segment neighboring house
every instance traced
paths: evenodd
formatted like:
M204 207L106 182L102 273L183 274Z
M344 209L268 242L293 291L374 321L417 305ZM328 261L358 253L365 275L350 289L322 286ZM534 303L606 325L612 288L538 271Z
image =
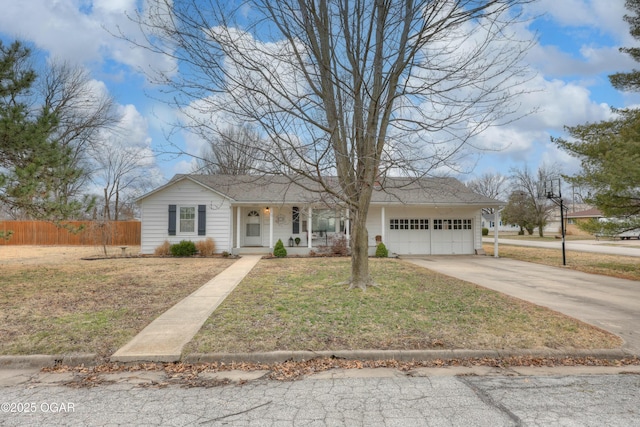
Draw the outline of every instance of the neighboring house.
M141 253L150 254L167 239L171 244L184 240L198 241L209 237L214 240L217 252L242 253L269 253L279 238L289 248L291 241L300 238L299 246L291 248L290 253L307 254L312 250L331 245L335 237L349 238L350 228L348 210L337 208L327 192L321 193L309 190L319 188L317 183L305 179L293 180L285 177L207 175L177 175L166 184L139 198L142 225ZM415 181L399 178L386 178L373 192L367 223L371 253L375 250L377 235L393 254L474 254L482 251L481 220L481 208L497 208L505 203L472 192L459 181L449 178L432 178Z
M572 235L583 235L587 236L590 234L584 231L579 228L579 224L582 223L594 220L601 220L603 216L602 212L596 208L591 208L584 210L576 211L567 213L567 234Z
M566 213L568 224L577 224L595 219L596 220L603 218L603 214L599 209L595 208L592 208L584 210L571 212Z
M481 226L488 229L492 234L495 230L495 214L482 214L482 222ZM517 232L520 230L519 226L512 224L504 224L502 220L500 219L498 228L498 232Z

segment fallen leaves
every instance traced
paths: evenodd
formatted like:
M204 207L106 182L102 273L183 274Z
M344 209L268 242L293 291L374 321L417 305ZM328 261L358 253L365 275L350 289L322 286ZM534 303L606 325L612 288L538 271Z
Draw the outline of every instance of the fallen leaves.
M107 363L91 367L80 366L74 367L61 365L53 367L43 368L43 372L57 373L72 372L77 374L76 379L66 385L78 387L91 387L109 383L102 374L122 372L153 371L163 372L166 377L166 382L149 383L142 386L149 387L164 387L172 384L187 387L211 387L231 384L230 380L201 378L200 374L204 372L244 371L267 370L271 372L266 378L279 381L294 381L321 372L337 369L392 368L404 372L426 367L487 366L499 368L519 367L600 366L620 367L640 364L640 358L636 357L617 359L604 359L592 357L550 357L515 356L502 358L481 358L439 359L407 362L395 360L350 360L333 357L325 358L318 358L302 361L289 360L284 362L270 364L256 363L205 363L199 364L177 363L152 363L130 364Z

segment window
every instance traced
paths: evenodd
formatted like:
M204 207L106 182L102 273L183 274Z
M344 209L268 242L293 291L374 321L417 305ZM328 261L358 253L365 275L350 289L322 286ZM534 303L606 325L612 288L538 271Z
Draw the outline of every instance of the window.
M323 210L314 210L312 216L312 232L315 233L321 232L323 233L328 232L332 232L332 233L336 231L336 212L333 210L325 209Z
M472 228L472 220L470 219L464 219L463 222L463 229L466 230L471 230Z
M390 230L429 230L429 219L391 219L389 224Z
M292 233L295 234L299 234L300 232L300 214L299 207L292 207L292 225L293 223L292 229Z
M433 229L436 230L451 230L453 227L453 221L455 220L447 219L434 219L433 222ZM459 221L461 220L457 220L455 221Z
M246 235L248 237L260 237L260 216L258 212L253 210L247 214Z
M180 207L180 213L179 220L180 218L179 225L180 223L179 231L182 233L191 233L195 232L195 225L196 211L195 207Z

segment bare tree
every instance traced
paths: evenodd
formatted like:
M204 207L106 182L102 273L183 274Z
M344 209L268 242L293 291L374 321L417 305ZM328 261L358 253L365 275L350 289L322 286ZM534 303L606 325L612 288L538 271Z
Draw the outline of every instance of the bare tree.
M70 155L66 167L82 171L75 180L67 180L60 183L56 190L56 197L63 202L76 198L85 188L91 177L91 170L89 153L99 134L105 130L113 129L119 120L113 98L107 94L103 88L94 83L86 69L63 62L54 62L45 71L42 78L39 82L39 100L45 109L52 112L57 118L55 125L51 130L51 138L55 139L61 148L68 150Z
M545 183L552 179L556 179L560 177L557 166L541 165L535 173L527 167L520 169L512 169L513 194L517 194L516 199L520 205L525 206L529 212L526 212L527 222L538 228L539 237L544 237L544 228L547 224L554 210L554 204L547 199L544 190ZM513 217L508 221L519 224L519 221L514 221Z
M143 149L133 146L127 146L117 141L111 141L111 143L102 145L93 149L92 155L96 169L93 176L93 181L102 188L102 200L103 204L102 213L104 221L119 220L123 204L127 201L129 193L150 187L149 167L151 164Z
M507 177L499 173L483 173L481 176L466 183L467 187L476 193L480 194L493 199L499 199L503 197L509 180ZM494 212L494 208L487 208L482 210L486 213L493 214Z
M192 172L210 174L241 175L252 174L261 169L261 160L255 156L262 153L263 142L257 131L248 125L242 126L229 126L222 129L213 136L207 135L200 136L205 139L207 144L203 149L200 157L196 159L196 164Z
M515 119L512 101L526 78L521 60L531 42L517 40L511 25L520 20L521 6L531 0L280 0L250 0L239 3L219 0L155 0L135 17L147 39L130 42L172 58L177 66L170 70L158 70L150 78L173 89L171 101L182 112L189 128L206 129L221 120L254 125L269 143L261 155L271 167L263 172L284 172L314 181L338 203L350 210L351 226L351 285L365 288L369 283L367 219L374 183L389 172L419 179L444 166L454 165L471 138L493 124ZM337 176L338 186L334 185L329 176Z

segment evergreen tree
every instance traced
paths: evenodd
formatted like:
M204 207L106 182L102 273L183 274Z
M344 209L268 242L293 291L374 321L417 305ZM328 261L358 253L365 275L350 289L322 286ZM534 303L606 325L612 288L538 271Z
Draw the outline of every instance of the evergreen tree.
M590 192L583 198L586 202L596 206L608 217L619 218L617 232L640 227L640 109L614 109L616 118L598 123L592 123L566 128L572 139L571 141L561 138L551 138L554 142L581 161L582 171L575 176L566 178L572 183L589 188ZM609 76L613 86L619 90L640 91L640 70L635 69L629 72L620 72ZM632 14L626 15L624 19L630 26L630 33L636 39L640 40L640 0L627 0L625 5ZM636 61L640 62L640 47L625 47L620 50L631 55Z
M0 202L9 210L20 212L24 217L57 221L71 217L80 210L82 204L76 201L58 200L55 195L57 187L76 180L81 171L72 167L71 154L68 148L61 145L53 136L59 118L48 107L35 108L30 101L36 73L29 65L31 51L17 40L8 46L0 42Z
M629 72L621 72L613 74L609 76L610 81L615 88L619 90L632 91L640 91L640 70L635 69ZM640 40L640 0L626 0L625 6L632 14L628 14L624 16L624 20L630 25L630 33L635 39ZM619 51L629 54L635 61L640 62L640 47L622 47Z

